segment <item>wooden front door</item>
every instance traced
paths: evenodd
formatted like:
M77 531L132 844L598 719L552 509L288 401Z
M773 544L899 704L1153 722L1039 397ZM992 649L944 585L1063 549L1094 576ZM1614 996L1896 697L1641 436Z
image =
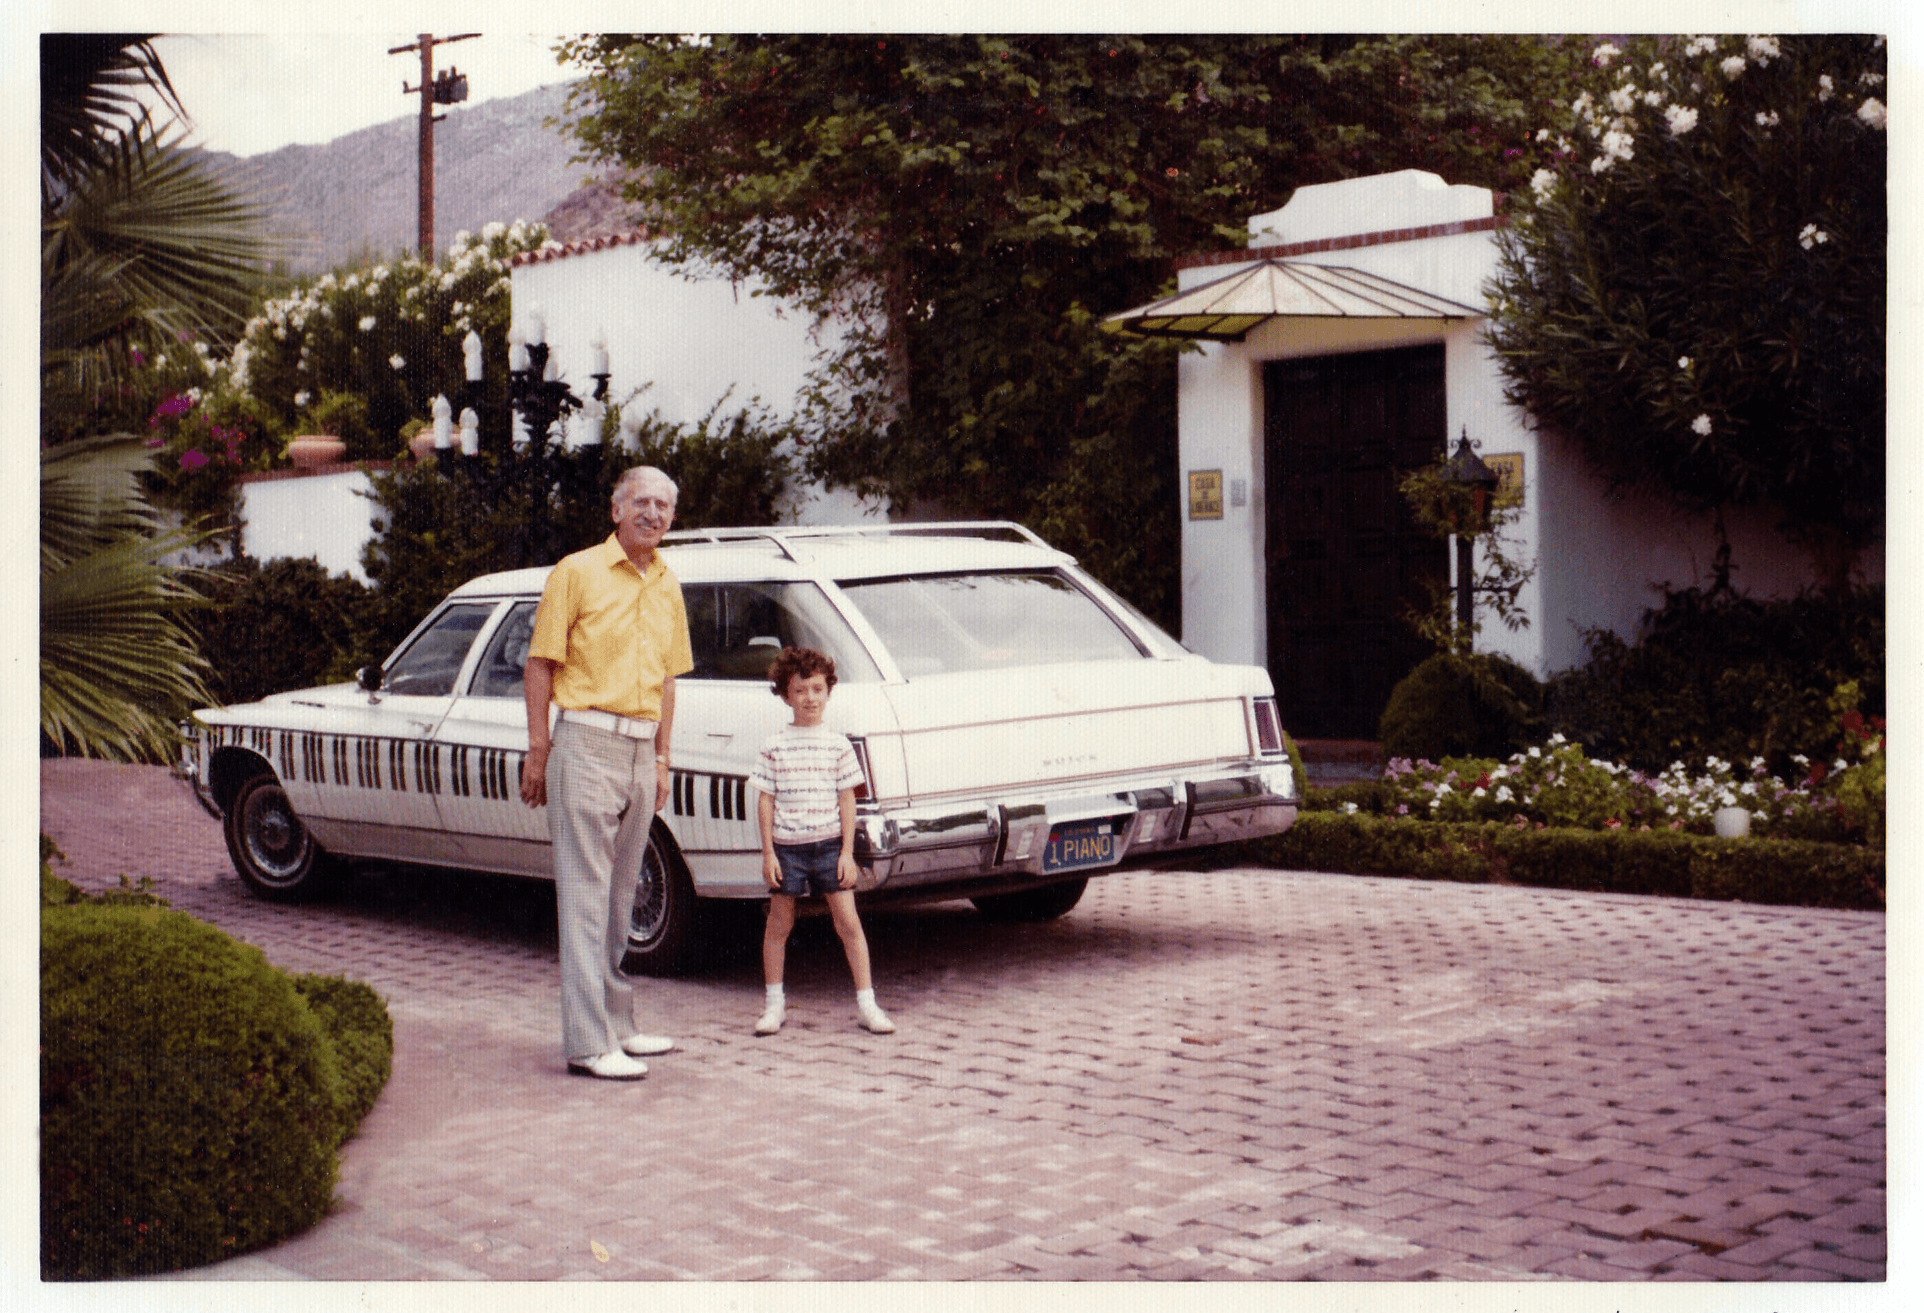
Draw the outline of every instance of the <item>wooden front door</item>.
M1298 738L1375 739L1380 716L1395 683L1430 652L1406 618L1447 581L1447 544L1417 529L1396 486L1407 471L1440 458L1447 444L1444 353L1440 345L1264 363L1269 664L1287 729Z

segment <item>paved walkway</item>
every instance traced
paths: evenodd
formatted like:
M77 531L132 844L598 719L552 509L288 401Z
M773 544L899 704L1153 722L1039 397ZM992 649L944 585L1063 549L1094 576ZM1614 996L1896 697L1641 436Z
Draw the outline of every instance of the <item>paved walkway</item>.
M806 924L791 954L790 1025L776 1038L750 1035L762 994L751 944L697 979L646 984L644 1026L674 1033L683 1045L634 1086L565 1078L559 1056L553 905L543 885L450 877L366 878L329 904L288 908L251 899L230 872L217 827L162 770L60 761L43 765L42 824L72 859L64 874L91 889L144 873L173 904L260 946L281 966L364 978L387 998L398 1037L394 1078L344 1155L337 1211L307 1234L184 1279L903 1280L1882 1281L1886 1274L1885 921L1868 914L1239 869L1123 874L1096 881L1074 914L1044 927L990 927L960 904L869 917L880 995L901 1029L884 1038L857 1029L838 945L823 923Z

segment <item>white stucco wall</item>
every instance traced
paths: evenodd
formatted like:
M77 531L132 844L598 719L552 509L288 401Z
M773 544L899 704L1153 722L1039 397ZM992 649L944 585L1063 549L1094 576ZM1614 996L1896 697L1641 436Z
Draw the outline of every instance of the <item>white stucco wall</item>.
M537 314L545 324L545 340L564 380L585 397L592 389L592 344L599 335L608 349L611 401L657 412L670 423L693 424L718 406L725 417L757 401L778 417L790 417L822 343L806 312L719 277L690 279L655 259L652 245L636 243L570 253L560 258L519 265L512 270L512 325L527 335ZM877 513L847 493L807 487L795 489L785 518L801 523L847 522Z
M1508 405L1480 315L1466 320L1276 319L1259 326L1241 343L1205 343L1179 360L1178 435L1183 483L1183 636L1188 645L1216 660L1267 664L1262 361L1444 343L1449 444L1467 430L1480 455L1522 454L1525 504L1507 539L1509 554L1538 568L1520 599L1530 627L1512 633L1487 616L1479 648L1508 654L1541 676L1579 665L1587 658L1581 631L1601 627L1632 638L1645 610L1660 603L1659 583L1678 588L1708 583L1716 548L1714 521L1648 500L1614 499L1567 441L1536 431L1527 416ZM1488 217L1492 199L1485 189L1445 186L1430 174L1404 173L1300 189L1283 209L1251 218L1251 262L1276 255L1263 247L1355 237ZM1479 231L1284 255L1289 260L1358 268L1480 309L1496 262L1495 234ZM1812 582L1808 561L1778 535L1768 512L1725 513L1740 588L1758 597L1789 596ZM1188 472L1220 469L1226 499L1222 520L1190 520L1186 503ZM1243 265L1218 263L1181 270L1177 281L1184 290L1228 276ZM1867 556L1861 573L1872 582L1884 579L1883 552ZM1240 481L1248 494L1238 506L1233 495Z
M348 574L363 583L370 582L360 563L360 552L372 536L373 501L366 494L371 491L371 479L359 470L261 479L240 485L241 550L258 560L311 557L331 574Z

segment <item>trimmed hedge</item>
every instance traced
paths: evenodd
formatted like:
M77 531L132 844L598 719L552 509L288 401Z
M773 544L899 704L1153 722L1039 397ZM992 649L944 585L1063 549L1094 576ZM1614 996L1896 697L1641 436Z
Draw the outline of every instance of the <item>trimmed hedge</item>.
M1597 832L1566 828L1527 828L1498 824L1459 824L1315 811L1303 813L1289 832L1251 843L1252 856L1266 864L1288 869L1421 878L1472 883L1489 882L1596 891L1881 911L1885 902L1885 854L1859 846L1770 839L1727 840L1652 831Z
M316 1223L331 1207L340 1145L377 1096L391 1063L391 1029L379 998L367 986L325 977L291 978L216 928L149 901L66 900L59 880L43 877L41 920L41 1255L44 1280L93 1279L193 1268L273 1243Z

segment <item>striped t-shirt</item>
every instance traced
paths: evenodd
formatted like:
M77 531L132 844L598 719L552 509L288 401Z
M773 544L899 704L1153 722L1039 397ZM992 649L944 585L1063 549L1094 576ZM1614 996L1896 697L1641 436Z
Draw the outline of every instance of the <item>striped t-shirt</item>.
M798 844L841 838L839 790L859 786L864 779L852 746L844 735L825 726L801 727L790 723L771 736L763 746L749 778L752 786L775 799L773 838L777 844Z

